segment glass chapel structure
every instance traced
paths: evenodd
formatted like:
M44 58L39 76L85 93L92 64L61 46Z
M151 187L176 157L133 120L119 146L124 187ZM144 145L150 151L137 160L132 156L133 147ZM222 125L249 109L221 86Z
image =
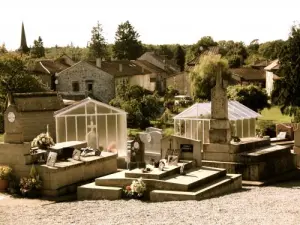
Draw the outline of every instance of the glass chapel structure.
M104 150L113 148L117 151L119 156L126 156L127 138L127 112L90 98L86 98L86 99L55 112L54 114L56 125L56 142L79 141L86 141L87 134L93 129L96 131L96 143L104 148Z

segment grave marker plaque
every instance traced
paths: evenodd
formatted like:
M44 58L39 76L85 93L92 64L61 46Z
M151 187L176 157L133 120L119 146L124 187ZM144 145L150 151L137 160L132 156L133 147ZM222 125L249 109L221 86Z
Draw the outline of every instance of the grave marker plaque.
M49 166L54 167L57 157L57 153L55 152L49 152L47 160L47 164L46 162L47 166Z
M127 142L127 163L128 169L141 168L145 168L144 153L145 155L144 145L143 143L137 135L134 140L131 140Z

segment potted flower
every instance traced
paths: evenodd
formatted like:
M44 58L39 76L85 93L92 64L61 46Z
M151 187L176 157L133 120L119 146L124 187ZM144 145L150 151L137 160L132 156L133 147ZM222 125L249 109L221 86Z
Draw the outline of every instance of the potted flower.
M40 191L42 187L42 181L39 176L39 175L35 169L34 165L33 167L32 165L31 171L29 177L22 177L19 184L21 193L23 196L31 198L37 197L39 196L41 192Z
M3 191L7 189L8 188L8 184L12 174L12 168L11 168L8 166L0 166L0 191Z
M139 179L132 181L132 184L127 186L123 189L123 191L125 195L125 197L130 198L137 198L139 199L143 197L146 190L146 185L143 181L142 178L139 178Z

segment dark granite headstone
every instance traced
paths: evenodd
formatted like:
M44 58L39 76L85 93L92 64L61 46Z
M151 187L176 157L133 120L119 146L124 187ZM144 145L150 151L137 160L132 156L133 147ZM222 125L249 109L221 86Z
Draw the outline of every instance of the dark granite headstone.
M127 166L129 170L136 168L145 168L144 154L145 154L144 144L137 135L134 140L131 140L127 142Z

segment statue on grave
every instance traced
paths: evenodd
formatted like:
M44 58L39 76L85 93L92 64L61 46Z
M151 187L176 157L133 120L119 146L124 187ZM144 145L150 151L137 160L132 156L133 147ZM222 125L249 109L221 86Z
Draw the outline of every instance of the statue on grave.
M89 126L88 124L88 128L92 129L87 133L86 137L87 145L87 146L93 149L94 150L98 149L97 137L96 130L95 132L96 124L95 126L91 117L91 121Z

